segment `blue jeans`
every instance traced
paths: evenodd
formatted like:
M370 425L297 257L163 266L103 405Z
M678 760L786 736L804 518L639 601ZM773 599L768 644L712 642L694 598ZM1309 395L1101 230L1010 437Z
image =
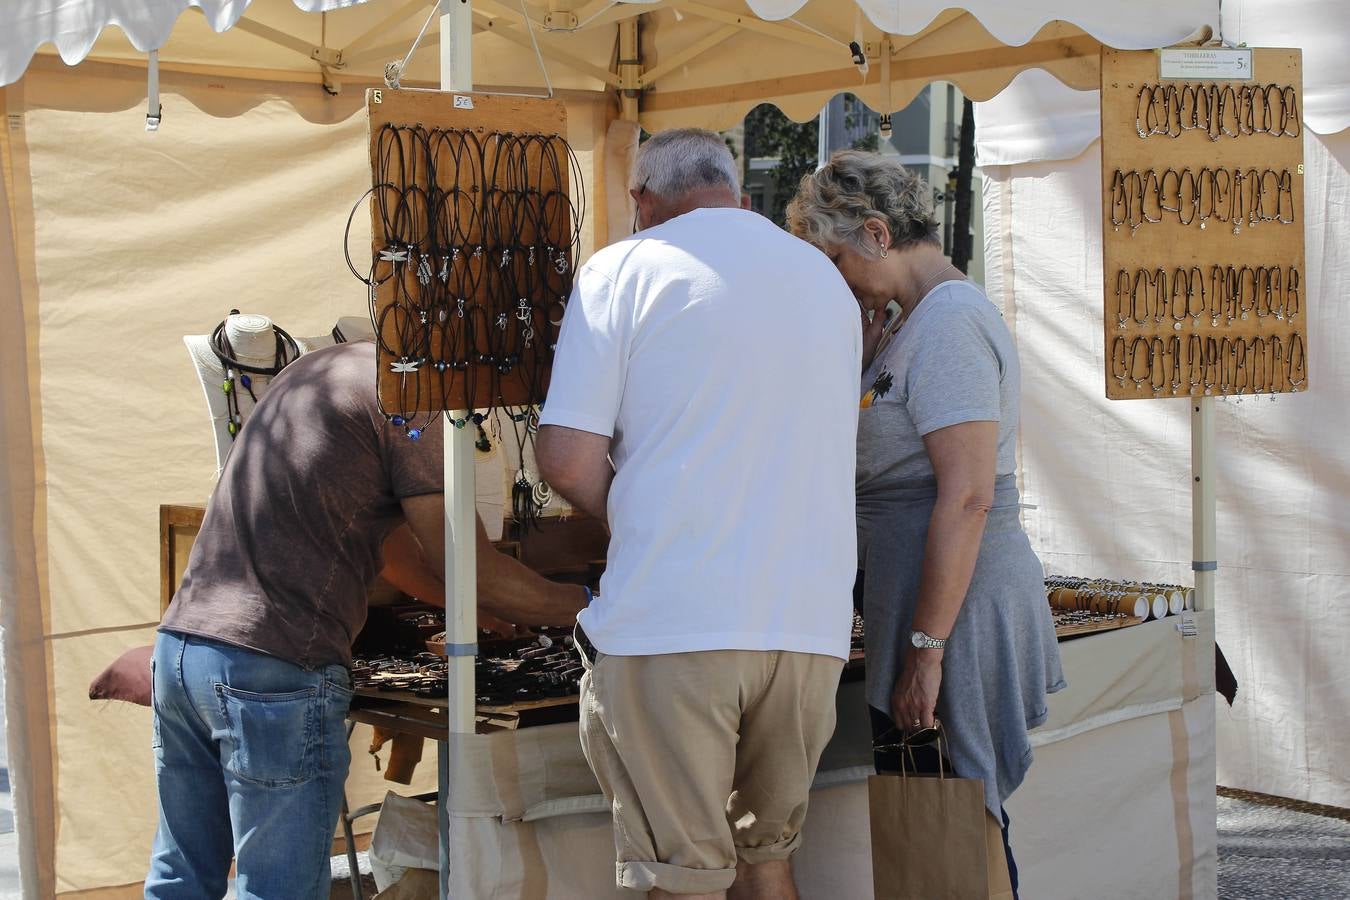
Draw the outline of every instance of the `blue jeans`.
M352 698L350 674L339 664L312 671L278 658L195 637L160 632L152 656L153 731L160 818L144 892L148 900L223 898L232 856L237 861L236 890L239 900L305 900L330 896L329 855L350 760L344 721Z

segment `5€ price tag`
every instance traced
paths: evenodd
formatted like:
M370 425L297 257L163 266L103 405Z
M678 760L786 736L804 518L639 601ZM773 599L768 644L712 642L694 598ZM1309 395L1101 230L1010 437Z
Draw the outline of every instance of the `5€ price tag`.
M454 109L470 110L474 109L473 97L465 95L455 95L453 101Z

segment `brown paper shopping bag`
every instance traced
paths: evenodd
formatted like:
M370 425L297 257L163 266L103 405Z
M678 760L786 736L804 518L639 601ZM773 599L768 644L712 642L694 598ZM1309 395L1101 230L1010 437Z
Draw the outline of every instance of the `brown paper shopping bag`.
M1013 900L1014 896L1004 847L1001 824L986 810L985 814L986 852L988 880L988 900Z
M979 900L987 895L987 854L982 783L976 780L908 774L872 776L869 780L869 795L875 900Z
M957 778L949 771L936 775L896 774L876 775L869 778L870 817L875 899L880 900L1011 900L1012 893L1000 827L985 809L983 781Z

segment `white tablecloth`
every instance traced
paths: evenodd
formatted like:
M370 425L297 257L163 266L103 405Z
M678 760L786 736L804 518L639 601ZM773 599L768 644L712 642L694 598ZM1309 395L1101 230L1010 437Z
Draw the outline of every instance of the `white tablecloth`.
M1112 633L1073 640L1061 645L1069 688L1051 698L1051 717L1035 736L1037 759L1024 785L1008 803L1014 849L1022 876L1022 896L1044 900L1080 898L1153 898L1184 895L1179 883L1189 880L1194 898L1215 896L1213 613L1200 613L1198 638L1183 639L1171 618ZM574 723L454 739L450 796L451 896L488 900L595 900L633 896L613 887L613 842L607 809L578 746ZM802 846L794 861L803 900L868 900L872 897L866 777L870 772L870 739L860 683L840 687L838 730L823 759L813 792Z

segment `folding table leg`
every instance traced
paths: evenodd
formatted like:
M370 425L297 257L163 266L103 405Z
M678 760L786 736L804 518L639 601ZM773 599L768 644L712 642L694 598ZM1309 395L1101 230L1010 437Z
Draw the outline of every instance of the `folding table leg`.
M354 832L344 785L341 806L341 818L349 867L349 875L353 900L364 900L361 876L355 843ZM347 736L349 743L357 722L348 720Z
M437 810L439 845L439 897L448 898L450 856L449 851L448 782L449 774L449 748L447 740L437 741L438 755L438 777Z

